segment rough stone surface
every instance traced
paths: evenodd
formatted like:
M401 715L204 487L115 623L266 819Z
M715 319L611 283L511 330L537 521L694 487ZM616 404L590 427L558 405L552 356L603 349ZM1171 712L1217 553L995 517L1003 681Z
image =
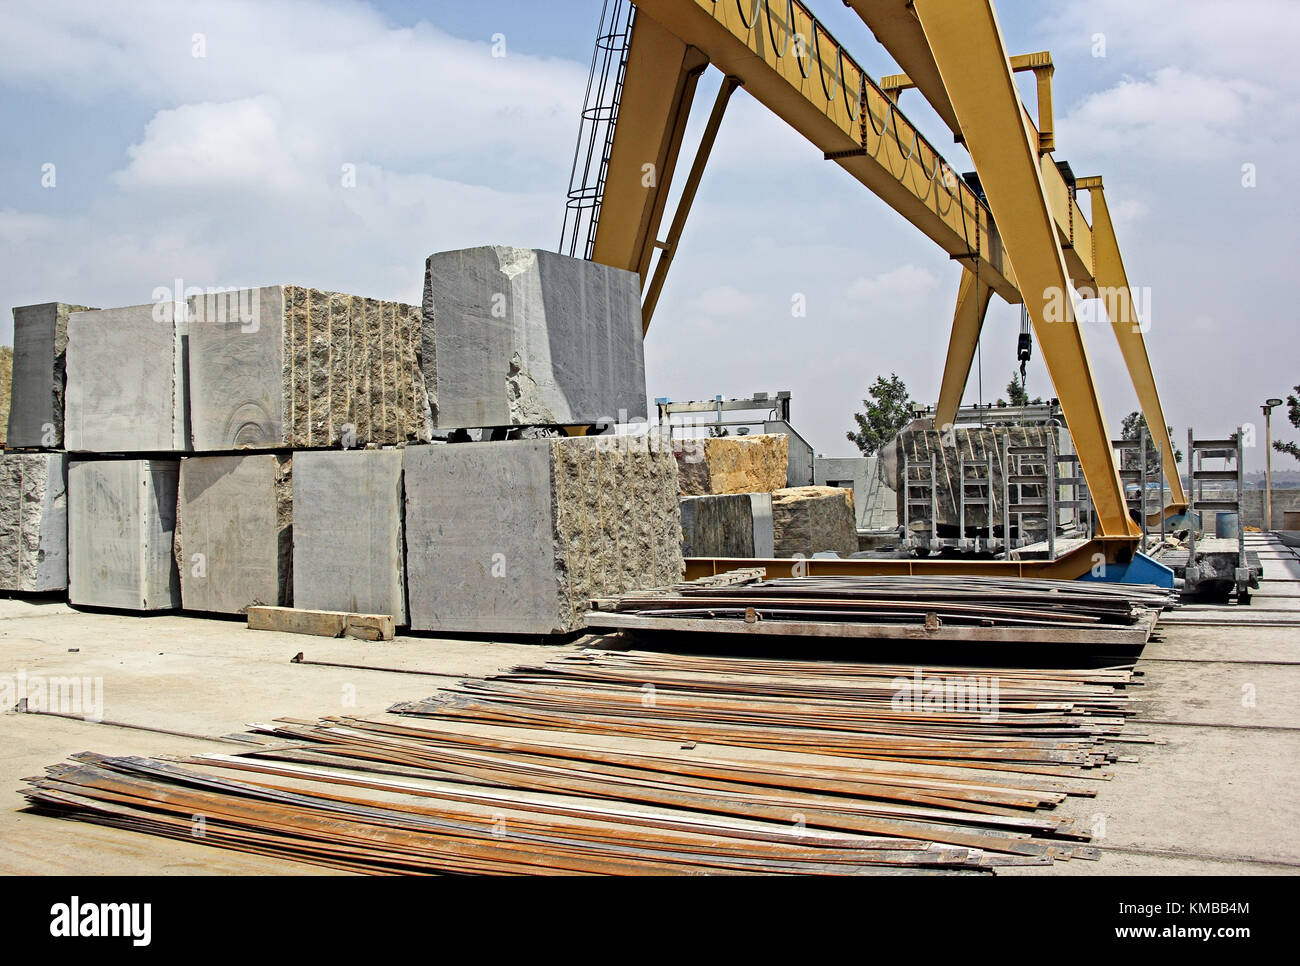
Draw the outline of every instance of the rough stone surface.
M30 453L0 453L0 591L43 592L58 591L67 588L67 537L66 458L63 454Z
M68 467L68 509L69 599L72 604L146 611L175 608L181 605L180 582L173 549L179 464L178 460L72 460Z
M181 462L176 530L176 544L184 608L191 610L238 614L255 605L287 606L291 604L292 556L292 499L290 458L270 454L191 457Z
M769 558L774 555L774 531L772 509L772 495L768 493L687 496L680 501L683 533L682 552L684 557L726 557Z
M67 324L65 442L69 452L169 453L188 449L187 406L184 369L185 323L177 323L177 306L168 301L128 307L69 313Z
M590 599L675 583L682 575L681 534L675 462L666 447L649 446L644 437L577 437L407 448L406 453L407 562L412 628L431 631L538 634L564 633L581 628Z
M420 310L413 305L286 285L249 289L190 299L189 366L193 444L195 451L385 445L430 439L431 422L421 363Z
M858 547L852 489L810 486L777 490L772 496L772 506L776 557L792 557L796 554L807 556L820 552L833 551L845 556L857 551Z
M981 427L956 427L947 441L929 422L917 421L907 427L891 442L882 447L881 455L884 477L898 495L896 517L898 525L903 524L905 511L901 485L905 456L912 480L928 479L931 453L936 456L937 476L936 499L940 534L956 536L961 524L956 497L960 488L960 459L975 460L985 466L988 454L993 456L993 493L994 527L999 533L1001 526L1003 472L999 458L1003 445L1044 447L1050 433L1059 452L1060 438L1056 431L1043 426ZM972 504L967 506L966 525L968 529L988 529L986 508ZM930 521L929 502L925 506L913 505L910 522ZM1044 488L1026 485L1021 495L1025 499L1045 499ZM1045 475L1045 464L1024 464L1024 475ZM968 477L985 476L987 471L968 466ZM929 492L916 489L913 498L920 498ZM970 496L981 495L981 490L971 486ZM1010 502L1017 502L1014 490Z
M639 280L636 274L585 260L530 249L494 246L433 254L427 259L423 305L424 367L437 430L536 424L580 424L645 418L647 412Z
M61 448L64 442L65 362L68 318L71 312L90 311L85 307L54 302L13 308L14 338L11 383L12 390L8 418L6 445L12 448Z
M682 496L771 492L787 487L788 436L755 435L684 440L676 452Z
M397 624L406 624L402 508L402 450L356 450L295 453L293 465L293 600L296 608L392 615Z

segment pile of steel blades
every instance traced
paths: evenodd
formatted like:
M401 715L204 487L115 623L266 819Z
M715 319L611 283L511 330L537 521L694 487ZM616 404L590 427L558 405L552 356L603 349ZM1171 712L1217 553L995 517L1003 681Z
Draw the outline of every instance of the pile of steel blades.
M71 818L352 871L379 873L652 874L722 873L843 874L875 872L984 871L1000 866L1097 857L1086 832L1055 810L1071 796L1092 796L1116 756L1111 742L1142 740L1119 732L1133 709L1127 687L1140 682L1130 666L1095 670L882 665L584 650L564 659L464 681L428 699L394 707L402 717L275 721L253 725L248 751L168 760L81 754L29 781L24 793L33 806ZM982 686L985 703L965 705L956 685Z
M761 579L756 571L741 571L731 581L726 574L661 589L594 601L586 622L592 628L699 632L894 638L924 636L931 640L1029 642L1073 641L1079 643L1144 644L1160 611L1177 603L1172 591L1145 585L1018 578L951 576L832 576Z

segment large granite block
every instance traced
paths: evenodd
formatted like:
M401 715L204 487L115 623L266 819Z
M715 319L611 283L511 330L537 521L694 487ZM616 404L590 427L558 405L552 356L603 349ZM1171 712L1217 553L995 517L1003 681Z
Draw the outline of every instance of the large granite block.
M407 566L412 629L453 632L548 634L578 630L591 599L675 583L682 577L681 533L675 462L667 449L647 445L646 437L574 437L407 448L406 457Z
M683 440L676 452L682 496L770 492L787 487L788 438L784 435L755 435Z
M686 497L681 500L682 529L683 533L682 552L685 557L724 557L769 558L774 556L774 531L771 493L750 493Z
M942 534L957 536L961 521L958 498L961 487L961 459L967 460L967 479L986 477L988 456L992 456L994 528L1000 533L1003 498L1003 474L1001 456L1007 447L1045 447L1050 437L1058 452L1061 441L1058 430L1044 426L957 427L945 435L922 421L916 421L900 432L894 441L881 449L884 478L901 495L904 466L913 481L929 480L931 455L935 456L937 524ZM988 526L987 510L983 505L969 504L966 510L967 530L986 530ZM928 521L931 515L927 492L918 487L912 494L916 498L926 497L924 505L914 505L911 510L911 522ZM1019 475L1046 477L1046 463L1025 460ZM1022 499L1046 499L1046 487L1023 484ZM897 523L904 524L904 501L900 495L897 504ZM983 489L970 486L969 496L983 496ZM1017 495L1013 486L1009 495L1013 504L1017 502Z
M358 450L295 453L293 467L293 600L296 608L392 615L397 624L406 624L402 510L402 450Z
M67 588L67 535L66 458L64 454L31 453L0 453L0 591L46 592Z
M181 462L176 530L176 541L183 605L188 610L238 614L255 605L289 606L292 601L292 505L291 458L270 454L191 457Z
M72 452L172 452L188 450L187 408L184 364L185 324L177 305L168 301L158 303L69 314L68 325L65 447Z
M421 362L421 312L415 306L284 284L190 298L189 366L193 446L196 451L384 445L430 439L430 413Z
M64 441L65 357L67 345L67 326L70 313L89 310L84 307L55 302L13 308L14 338L10 405L6 443L11 448L62 448Z
M576 424L644 418L647 414L639 279L635 273L545 251L498 246L433 254L427 259L423 305L424 366L436 429L539 424Z
M797 553L809 558L813 553L833 551L845 557L858 550L858 545L852 489L811 486L777 490L772 496L775 557L794 557Z
M173 549L179 464L177 460L130 459L124 460L72 460L68 467L68 511L69 601L74 604L146 611L175 608L181 606L180 582Z

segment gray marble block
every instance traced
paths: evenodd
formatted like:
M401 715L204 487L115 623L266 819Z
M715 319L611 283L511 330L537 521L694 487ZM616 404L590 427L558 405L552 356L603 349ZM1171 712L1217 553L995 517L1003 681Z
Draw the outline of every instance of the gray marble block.
M774 556L774 531L771 493L751 493L745 494L707 495L682 498L681 505L683 538L682 551L685 557L724 557L769 558Z
M85 307L54 302L13 308L14 350L11 384L11 398L6 445L12 448L62 448L64 441L65 370L68 318L71 312L88 311Z
M183 604L186 609L239 615L254 605L287 606L291 604L292 518L291 458L271 454L242 454L238 455L191 457L182 461L180 469L176 540Z
M660 449L623 437L575 437L411 447L406 450L406 518L408 582L412 628L433 631L545 635L579 630L591 599L676 583L683 573L676 463L667 447Z
M67 536L66 455L59 453L0 453L0 591L45 592L64 590L67 586Z
M532 249L492 246L433 254L427 259L423 305L424 371L437 429L540 424L587 424L645 418L647 410L639 281L637 274L585 260Z
M392 615L396 624L406 625L402 500L402 450L303 451L293 457L293 586L295 608Z
M69 599L72 604L146 611L176 608L181 605L180 582L174 554L174 539L179 461L150 459L101 460L71 460L68 467L68 517Z

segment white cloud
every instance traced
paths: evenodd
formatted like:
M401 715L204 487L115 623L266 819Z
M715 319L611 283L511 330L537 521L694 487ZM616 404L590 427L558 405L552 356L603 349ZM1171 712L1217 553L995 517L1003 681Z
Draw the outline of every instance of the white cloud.
M1189 72L1175 67L1162 67L1146 79L1125 78L1111 88L1088 96L1060 122L1060 141L1075 151L1100 152L1131 150L1150 157L1178 156L1182 161L1237 156L1241 150L1241 136L1264 120L1272 98L1268 90L1247 80L1218 78Z
M845 293L850 300L860 300L864 302L894 300L908 300L932 292L938 285L938 278L929 269L909 263L876 276L859 278L850 283Z

